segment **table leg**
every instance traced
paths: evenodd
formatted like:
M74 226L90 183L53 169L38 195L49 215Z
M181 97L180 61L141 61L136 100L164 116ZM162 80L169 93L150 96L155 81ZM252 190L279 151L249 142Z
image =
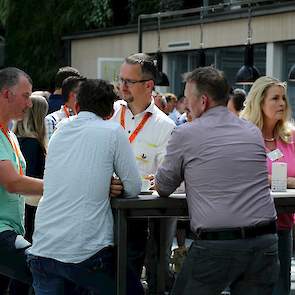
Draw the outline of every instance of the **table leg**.
M125 295L126 293L126 287L127 275L126 277L127 271L127 219L126 212L123 210L117 209L117 233L116 231L117 239L117 295Z
M164 294L165 290L165 263L166 247L166 243L162 241L161 243L161 236L162 238L167 236L166 231L166 227L167 223L165 222L165 218L160 218L160 239L158 240L159 244L158 246L159 252L159 258L157 272L157 290L158 294Z

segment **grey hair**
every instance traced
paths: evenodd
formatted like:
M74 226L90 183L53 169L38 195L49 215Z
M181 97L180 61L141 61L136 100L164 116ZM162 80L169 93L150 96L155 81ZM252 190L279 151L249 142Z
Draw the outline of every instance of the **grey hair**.
M137 54L133 54L125 58L125 62L128 64L133 64L131 65L138 64L141 66L141 70L143 78L146 79L150 79L154 81L156 81L157 75L158 75L158 71L154 61L152 57L144 53L135 53Z
M1 70L0 71L0 90L1 90L5 87L10 88L14 86L19 82L19 78L22 76L25 76L32 85L32 80L30 76L28 74L21 70L17 68L13 67L8 67Z

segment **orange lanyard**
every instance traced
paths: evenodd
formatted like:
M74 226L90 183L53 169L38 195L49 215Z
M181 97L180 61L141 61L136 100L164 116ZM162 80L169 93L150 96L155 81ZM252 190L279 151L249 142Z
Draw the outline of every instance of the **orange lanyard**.
M140 131L141 131L148 120L151 116L152 114L148 112L146 112L143 118L131 135L129 137L129 142L132 143L137 136ZM125 129L125 122L126 106L122 106L121 112L120 121L121 126Z
M22 167L20 161L20 153L19 149L18 149L16 144L13 139L9 136L9 132L11 132L6 128L4 128L0 123L0 128L2 132L5 136L11 145L13 149L18 163L19 169L19 173L21 176L24 175Z
M71 117L70 116L70 113L67 107L64 105L63 108L63 110L67 118ZM74 111L73 111L76 116L78 114Z

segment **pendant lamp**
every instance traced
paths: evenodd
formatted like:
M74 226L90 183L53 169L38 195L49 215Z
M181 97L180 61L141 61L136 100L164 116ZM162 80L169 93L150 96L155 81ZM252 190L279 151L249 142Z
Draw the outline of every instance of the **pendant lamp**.
M200 50L198 51L197 58L197 67L202 67L206 66L206 57L205 50L203 48L204 44L203 39L203 14L203 8L200 12L200 46Z
M252 36L251 19L251 8L249 3L249 7L248 28L248 38L247 43L245 48L244 59L244 65L241 67L236 75L236 84L241 85L252 85L255 81L256 79L260 77L260 75L259 71L254 65L254 49L252 44L251 43Z
M158 71L158 75L156 81L156 86L168 86L170 85L169 80L167 76L164 72L162 72L163 61L163 57L161 52L160 49L160 12L158 15L158 29L157 33L158 39L158 50L156 54L155 55L155 61Z
M288 75L288 81L293 82L295 82L295 63L291 68Z

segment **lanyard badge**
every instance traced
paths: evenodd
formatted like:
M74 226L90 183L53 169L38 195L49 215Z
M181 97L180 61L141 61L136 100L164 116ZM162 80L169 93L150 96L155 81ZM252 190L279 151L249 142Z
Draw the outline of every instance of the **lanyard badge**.
M282 156L283 158L283 154L280 149L276 149L272 151L267 153L267 156L272 162L277 160L281 158Z
M133 132L129 137L129 142L132 143L137 136L140 131L141 131L148 120L151 116L152 114L148 112L147 111L141 121ZM125 122L126 106L122 106L120 118L120 122L121 126L125 129Z
M7 139L11 145L15 155L18 165L19 169L19 173L21 176L24 175L20 160L20 155L21 153L18 148L13 138L9 136L10 131L6 128L4 128L0 123L0 129L1 131Z

